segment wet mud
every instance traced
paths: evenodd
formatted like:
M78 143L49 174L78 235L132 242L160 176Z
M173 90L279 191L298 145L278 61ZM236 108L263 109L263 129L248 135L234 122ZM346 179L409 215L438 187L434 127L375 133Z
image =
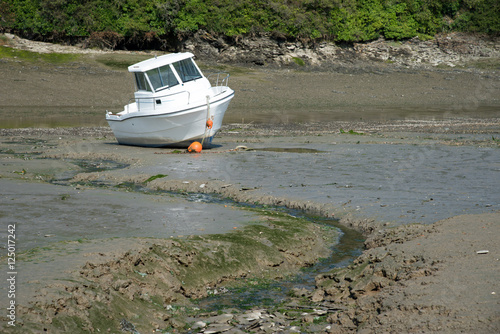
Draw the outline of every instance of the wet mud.
M335 72L306 72L265 69L240 69L232 79L238 95L212 148L195 155L176 150L119 146L97 110L122 106L131 89L123 70L107 68L92 62L42 66L15 61L1 61L1 93L8 98L0 107L0 216L2 241L7 241L8 225L16 225L17 278L16 327L9 326L7 316L1 314L1 331L17 333L41 332L180 332L195 333L284 332L373 333L406 332L452 333L461 332L490 333L499 331L499 233L500 146L499 73L475 69L393 70L386 65ZM337 219L345 231L367 238L355 260L335 259L340 265L311 272L312 285L292 284L282 303L246 310L236 304L211 311L199 299L255 286L264 288L291 276L339 250L339 229L279 210L279 207L318 216L316 220ZM20 92L29 84L36 88L33 99L25 104ZM51 127L55 119L73 127ZM4 269L9 258L2 252L0 263ZM0 293L5 297L10 285L1 285Z
M449 229L460 226L469 250L449 255L445 263L460 261L457 254L470 254L470 260L475 261L473 249L485 248L494 255L498 251L493 241L498 224L497 143L495 133L483 134L454 133L372 132L362 128L335 133L323 131L320 136L288 136L287 132L257 135L269 131L264 127L247 127L250 136L227 129L217 139L218 145L199 154L187 154L171 149L152 149L117 145L103 129L96 129L95 136L89 136L90 128L64 129L3 130L1 175L2 193L2 223L19 225L20 276L19 319L17 330L32 332L40 323L49 330L94 331L105 329L115 333L128 324L140 331L151 329L197 332L221 331L225 328L263 332L275 325L279 330L347 332L368 328L372 331L455 328L469 328L470 317L460 318L460 296L445 305L431 298L409 305L388 291L408 291L424 277L439 287L442 281L435 281L440 274L452 275L440 255L448 245L437 240L448 237ZM312 287L292 281L285 299L276 305L245 310L243 297L240 305L228 305L213 311L197 299L215 294L226 294L231 301L232 291L247 290L245 283L264 289L329 255L338 238L337 229L324 229L313 223L297 231L297 218L231 207L232 201L254 207L282 207L340 220L341 224L364 234L366 251L351 264L341 262L341 268L314 271ZM418 321L391 323L380 320L415 314L416 310L433 321L427 326ZM484 273L490 292L497 290L493 272L498 264L494 259ZM492 313L480 320L485 332L497 328L498 318ZM464 213L481 214L457 217L465 225L454 225L454 220L433 224L437 220ZM438 247L430 253L423 253L420 247L428 236ZM238 241L230 240L236 231L248 236ZM217 320L210 319L221 312L227 316ZM451 314L456 315L456 321L442 320ZM485 229L489 231L483 238L475 234ZM444 224L448 228L442 232L439 227ZM38 272L35 279L28 272ZM493 296L487 303L496 303ZM484 309L474 309L480 315Z

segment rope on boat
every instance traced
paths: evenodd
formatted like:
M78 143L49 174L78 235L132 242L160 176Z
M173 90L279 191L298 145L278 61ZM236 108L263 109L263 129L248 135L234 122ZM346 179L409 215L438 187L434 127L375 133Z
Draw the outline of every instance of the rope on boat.
M207 114L206 118L204 134L202 140L200 145L200 143L196 141L191 144L188 148L187 151L190 153L199 153L201 152L203 148L203 144L207 136L207 132L210 132L212 128L213 124L213 116L210 116L210 96L208 95L206 96L207 110Z
M201 145L203 148L203 144L205 139L207 135L207 130L209 130L208 125L208 121L210 118L210 96L208 95L206 96L207 106L207 115L205 125L205 132L202 140Z

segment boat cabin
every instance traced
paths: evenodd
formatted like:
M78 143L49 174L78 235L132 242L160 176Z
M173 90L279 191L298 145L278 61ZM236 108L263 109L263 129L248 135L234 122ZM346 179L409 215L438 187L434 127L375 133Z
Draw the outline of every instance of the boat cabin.
M143 105L143 109L148 102L147 99L153 99L148 101L153 103L153 108L157 107L163 103L170 102L174 99L180 102L189 104L196 97L194 93L207 90L210 86L208 79L204 77L202 73L193 59L194 55L191 52L164 55L143 61L128 67L129 72L133 73L135 77L135 98L137 103Z
M223 118L229 104L234 95L234 91L227 86L229 77L229 73L214 73L206 78L193 60L194 54L186 52L165 55L142 61L127 68L132 75L135 86L134 96L129 100L122 111L115 114L107 111L106 118L115 136L120 144L154 147L161 147L173 145L181 147L187 147L195 140L209 146L213 137L221 127Z

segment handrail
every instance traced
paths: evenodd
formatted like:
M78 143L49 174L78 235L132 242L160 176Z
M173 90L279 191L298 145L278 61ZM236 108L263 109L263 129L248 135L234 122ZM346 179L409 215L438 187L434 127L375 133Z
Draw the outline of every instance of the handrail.
M207 76L206 78L210 81L210 78L213 76L217 76L216 80L215 78L215 83L214 87L224 86L228 86L228 81L230 76L229 73L225 72L215 72L217 73L212 73ZM225 75L225 77L223 78L221 78L221 77Z
M156 108L156 100L175 95L186 93L188 94L188 105L190 102L190 92L186 90L183 91L165 95L150 97L140 97L138 98L134 97L129 99L126 105L127 110L125 111L129 114L129 106L134 100L137 105L137 111L140 111L140 108L141 100L147 100L145 101L151 100L151 101L147 103L153 103L153 110L157 109Z

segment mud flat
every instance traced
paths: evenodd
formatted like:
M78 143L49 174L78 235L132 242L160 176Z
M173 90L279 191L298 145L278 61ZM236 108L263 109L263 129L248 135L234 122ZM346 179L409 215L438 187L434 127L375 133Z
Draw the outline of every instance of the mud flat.
M217 139L218 146L194 156L170 149L149 149L117 145L106 128L15 129L2 131L2 224L16 223L19 232L18 326L7 331L36 332L40 325L48 330L103 331L118 332L129 325L141 332L152 330L198 332L251 330L258 333L273 330L314 332L319 331L340 332L362 330L369 332L411 331L452 332L459 330L487 333L498 330L498 225L498 144L493 133L484 134L452 133L389 132L339 133L335 130L322 130L321 134L289 137L291 129L281 133L264 127L232 124ZM241 203L288 207L326 217L337 217L343 225L360 231L367 237L365 252L348 267L317 275L315 290L297 289L287 302L276 307L246 311L226 308L214 313L201 311L192 301L216 291L226 291L236 278L269 279L283 278L327 255L337 239L336 229L326 229L283 214L257 210L247 211L207 202L187 202L178 194L217 194ZM386 185L371 173L382 162L381 170L396 164L394 172L381 173ZM461 215L432 224L439 217ZM386 150L398 149L388 161ZM254 150L234 150L242 144ZM135 192L138 186L150 194ZM318 172L311 173L311 161ZM214 318L222 310L224 317Z
M369 71L356 69L341 73L287 72L245 69L234 79L240 98L212 148L194 156L177 150L119 146L96 112L87 126L41 127L41 119L67 120L110 102L103 87L123 92L125 72L82 60L56 65L9 60L0 61L2 96L9 97L0 109L0 117L10 123L0 130L0 214L2 242L7 246L8 234L16 234L16 283L1 285L2 302L15 300L15 327L9 325L8 313L1 314L1 332L27 333L48 332L203 332L207 333L274 332L386 333L415 332L455 333L460 332L487 333L500 332L499 299L500 158L499 77L494 70L461 69L393 71L385 64ZM297 287L284 303L244 310L235 305L210 312L199 307L198 298L285 278L331 254L331 248L339 241L339 230L273 208L283 207L339 221L342 226L356 230L366 237L363 253L348 266L317 273L314 290ZM28 84L38 88L36 98L23 104L21 89ZM33 114L35 127L6 129L16 123ZM7 279L8 252L1 252L2 282ZM86 86L93 97L91 106L83 95ZM16 298L7 296L13 286ZM64 87L64 95L57 94L58 87ZM316 89L329 84L327 92ZM102 86L94 86L98 75ZM304 115L304 106L312 106Z

